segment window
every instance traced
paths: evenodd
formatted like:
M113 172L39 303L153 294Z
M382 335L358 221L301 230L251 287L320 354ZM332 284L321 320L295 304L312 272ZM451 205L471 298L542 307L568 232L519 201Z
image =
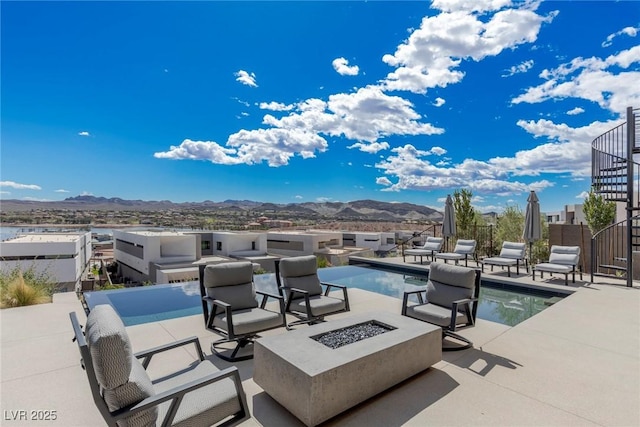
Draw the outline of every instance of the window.
M209 241L201 241L201 250L210 250L211 248L211 242Z
M221 251L222 249L222 243L221 241L217 241L216 244L216 249L217 251Z

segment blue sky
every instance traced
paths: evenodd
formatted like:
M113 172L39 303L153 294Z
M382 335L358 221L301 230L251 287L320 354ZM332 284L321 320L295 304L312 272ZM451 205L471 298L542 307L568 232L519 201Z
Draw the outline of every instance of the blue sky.
M581 203L590 183L590 143L595 137L624 121L625 108L640 105L640 2L461 0L430 1L124 2L1 2L1 123L0 198L6 199L58 200L83 194L130 199L188 201L239 199L281 203L370 199L415 203L442 209L445 196L462 187L472 190L475 206L482 211L499 211L512 204L524 208L529 190L537 190L543 211L561 210L565 204Z

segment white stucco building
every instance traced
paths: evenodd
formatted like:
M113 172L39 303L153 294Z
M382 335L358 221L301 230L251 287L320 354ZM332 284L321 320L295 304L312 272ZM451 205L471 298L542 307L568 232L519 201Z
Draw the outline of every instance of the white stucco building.
M36 273L50 275L58 284L58 290L71 291L77 289L80 285L83 273L88 269L92 255L91 232L48 233L36 233L22 234L0 243L0 257L1 263L0 268L5 272L10 271L17 267L24 271L33 268Z
M323 253L328 251L332 248L341 248L343 244L343 236L341 231L334 231L309 230L307 231L269 231L267 234L267 251L271 254L275 254L285 256L292 256L309 255Z
M395 232L361 232L358 231L354 232L343 232L343 245L345 248L349 247L366 248L371 249L376 252L385 252L390 250L395 247L396 241Z
M141 282L150 281L156 283L166 283L170 281L184 280L198 277L197 268L193 266L198 257L197 247L198 235L171 231L135 231L113 230L114 244L114 258L118 265L119 271L125 282ZM172 279L165 274L159 281L156 275L157 270L162 269L166 271L168 265L172 265L176 268L187 268L193 271L181 271L180 278Z

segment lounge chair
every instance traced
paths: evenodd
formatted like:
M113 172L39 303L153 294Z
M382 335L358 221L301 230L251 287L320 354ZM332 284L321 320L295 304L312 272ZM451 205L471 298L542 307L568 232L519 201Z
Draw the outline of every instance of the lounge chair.
M310 255L286 258L276 261L276 278L279 290L285 296L286 304L285 310L299 319L288 324L290 325L305 323L311 324L324 321L324 316L350 310L347 290L346 286L320 282L317 272L317 259L315 255ZM342 299L328 294L333 288L342 289ZM324 294L322 286L325 286Z
M564 274L565 280L565 285L568 285L568 275L572 273L572 283L575 283L576 266L578 268L581 281L582 279L582 272L579 264L580 250L580 246L566 246L552 245L550 253L550 257L548 262L538 264L533 267L533 280L535 280L536 271L539 271L541 279L543 278L543 273L548 272L552 275L555 273Z
M501 251L499 256L486 258L480 261L483 273L484 271L484 264L491 265L491 270L492 272L495 265L503 267L507 266L508 277L511 277L511 267L516 266L516 274L519 274L520 261L524 261L526 270L528 271L528 264L526 258L526 243L511 242L505 241L503 243Z
M238 361L251 359L253 355L252 351L247 351L244 355L238 356L239 350L253 343L259 332L281 327L286 327L286 318L284 308L284 300L282 296L256 291L253 280L253 266L251 262L230 262L214 265L200 265L200 289L205 327L224 337L212 343L212 351L219 357L228 361ZM272 310L265 307L270 297L277 300L279 304L279 310ZM230 342L238 343L228 357L225 345ZM257 294L262 296L260 306L256 298Z
M469 240L459 239L456 243L453 252L437 253L435 256L436 259L443 259L446 263L450 260L454 260L456 265L460 262L459 261L464 259L465 263L465 266L468 266L468 256L471 255L475 258L476 240Z
M88 315L84 334L74 311L69 314L82 360L82 365L86 372L94 402L108 426L188 425L192 426L231 425L248 419L250 415L240 377L236 366L221 370L204 358L197 336L189 338L134 354L124 324L111 305L104 304L95 306ZM181 367L173 373L152 381L146 370L153 355L190 344L194 345L199 358L198 362L190 366Z
M403 252L403 262L406 262L406 255L412 255L415 261L417 256L421 257L420 258L420 264L424 263L423 262L423 256L430 256L432 261L434 260L434 255L441 250L444 238L440 237L427 237L425 244L421 247L412 249L408 249Z
M459 266L440 263L431 263L426 289L404 292L402 308L402 315L440 326L443 330L443 341L447 336L462 341L464 345L455 347L443 346L443 350L447 351L467 349L473 345L470 340L459 335L456 331L459 327L471 326L475 324L480 286L480 280L481 274L479 270ZM417 295L418 303L411 303L408 298L412 295Z

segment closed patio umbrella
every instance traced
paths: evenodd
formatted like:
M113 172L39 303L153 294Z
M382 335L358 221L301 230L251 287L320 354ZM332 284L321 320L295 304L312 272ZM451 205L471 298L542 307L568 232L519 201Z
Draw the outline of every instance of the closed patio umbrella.
M443 221L442 226L442 235L447 242L447 251L448 249L448 238L451 236L455 236L456 232L455 210L452 198L448 194L445 205Z
M530 252L529 250L530 259L529 261L532 265L532 248L533 242L540 240L542 236L539 200L534 190L532 190L528 198L528 202L525 215L525 221L523 235L523 239L529 243Z

